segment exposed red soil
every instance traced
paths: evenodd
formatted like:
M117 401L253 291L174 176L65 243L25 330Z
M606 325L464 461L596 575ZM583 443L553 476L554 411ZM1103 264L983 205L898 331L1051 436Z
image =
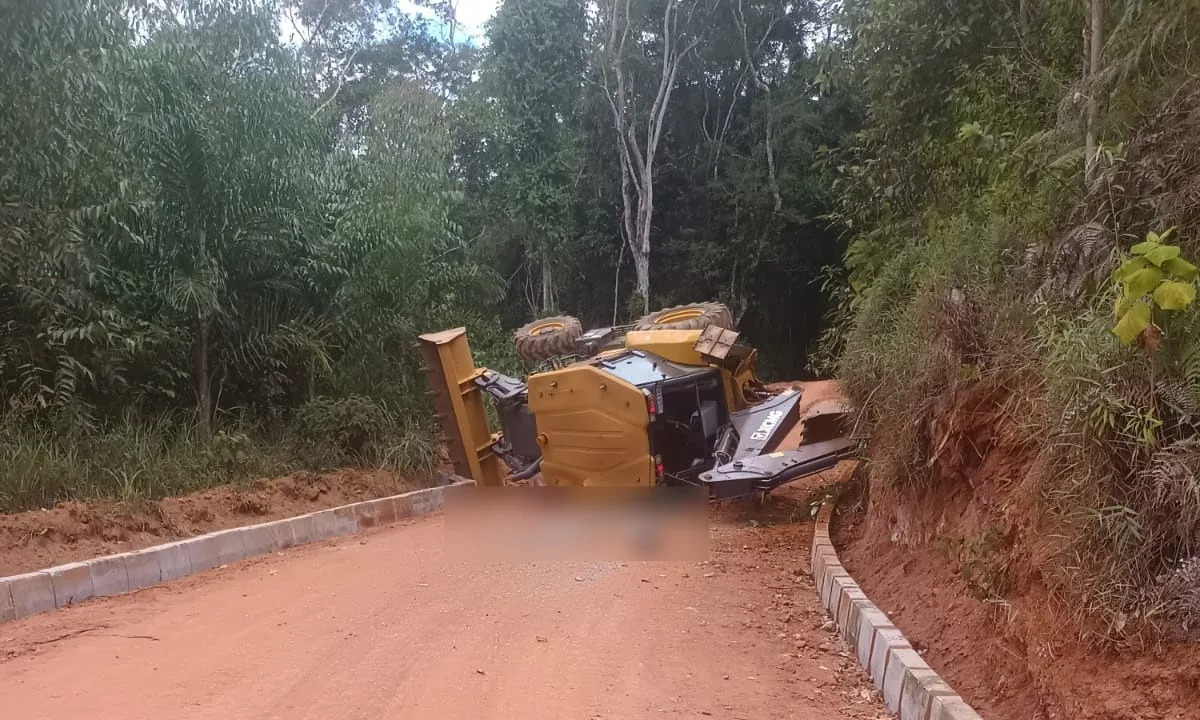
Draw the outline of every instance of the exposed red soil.
M1004 621L996 616L1003 609L987 605L971 594L950 563L930 546L906 548L887 540L868 542L859 516L840 518L835 534L841 560L875 604L886 613L927 660L984 718L1023 720L1048 717L1021 649L1012 649L997 629Z
M1031 440L1020 438L1004 408L1004 390L982 384L939 403L927 423L932 479L925 490L898 490L875 478L867 488L849 488L834 519L834 537L843 563L875 603L888 614L931 665L988 720L1179 720L1200 717L1200 646L1167 645L1145 650L1099 650L1082 644L1062 605L1042 581L1034 506L1020 488L1032 460ZM996 541L987 551L971 544L990 534Z
M432 476L409 478L387 470L344 470L325 474L298 472L279 478L261 479L242 485L223 486L185 496L129 505L105 500L64 502L50 509L0 516L0 576L22 573L112 553L125 552L223 529L299 515L335 506L391 495L432 485Z

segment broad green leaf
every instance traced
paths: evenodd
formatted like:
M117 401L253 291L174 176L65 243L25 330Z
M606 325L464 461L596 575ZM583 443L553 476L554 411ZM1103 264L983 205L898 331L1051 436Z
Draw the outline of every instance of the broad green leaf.
M1152 242L1157 244L1161 243L1163 239L1160 235L1153 231L1149 231L1147 234L1147 241Z
M958 137L960 141L969 139L983 135L983 127L977 122L965 124L960 128Z
M1149 327L1151 319L1151 306L1144 301L1138 301L1133 306L1120 320L1112 331L1127 345L1133 343L1144 330Z
M1200 276L1200 272L1196 266L1181 258L1176 257L1165 261L1162 265L1163 269L1175 277L1185 282L1193 282Z
M1161 246L1160 243L1152 239L1135 245L1131 248L1131 252L1135 255L1144 255Z
M1154 293L1154 302L1164 310L1182 310L1192 303L1196 296L1196 288L1193 284L1169 281L1161 284Z
M1163 281L1163 274L1159 269L1151 267L1135 272L1125 279L1125 285L1127 294L1136 297L1140 297L1154 290Z
M1159 242L1164 242L1171 237L1174 233L1176 229L1175 227L1171 227L1160 235L1157 238Z
M1111 278L1115 281L1123 281L1131 274L1145 268L1149 267L1149 263L1142 257L1128 258L1121 266L1114 270Z
M1126 292L1122 294L1115 305L1114 316L1119 318L1125 315L1133 306L1137 302L1143 297L1139 295L1133 295Z
M1176 246L1163 245L1153 249L1145 254L1146 259L1155 265L1161 267L1164 262L1173 259L1178 258L1180 254L1180 248Z

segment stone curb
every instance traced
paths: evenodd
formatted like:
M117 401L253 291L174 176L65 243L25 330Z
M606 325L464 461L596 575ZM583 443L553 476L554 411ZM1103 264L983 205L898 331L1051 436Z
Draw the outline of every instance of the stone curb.
M857 656L862 667L867 670L876 688L881 691L888 710L902 720L983 720L927 663L885 614L871 602L840 562L830 537L831 504L823 503L817 515L811 557L812 574L824 607L830 614L844 639Z
M0 624L76 604L94 597L110 596L156 585L241 560L270 554L288 548L355 534L362 530L428 514L442 508L446 488L474 485L473 481L455 476L450 484L319 511L300 516L243 527L224 530L134 551L70 563L39 571L0 578Z

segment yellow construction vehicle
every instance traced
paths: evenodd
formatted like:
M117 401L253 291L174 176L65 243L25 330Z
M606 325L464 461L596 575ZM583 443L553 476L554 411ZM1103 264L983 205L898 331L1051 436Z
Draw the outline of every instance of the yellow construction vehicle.
M567 316L540 319L518 330L514 339L519 356L542 364L524 380L475 366L464 328L423 335L420 339L437 411L456 473L487 487L539 477L546 485L622 487L684 485L707 487L710 498L724 499L765 493L785 483L830 468L855 448L849 438L806 439L794 449L777 446L801 420L797 411L802 392L790 388L773 393L756 377L756 351L742 343L723 304L695 303L653 312L631 326L596 329L585 333L577 319ZM484 397L492 399L502 428L496 433L489 426Z

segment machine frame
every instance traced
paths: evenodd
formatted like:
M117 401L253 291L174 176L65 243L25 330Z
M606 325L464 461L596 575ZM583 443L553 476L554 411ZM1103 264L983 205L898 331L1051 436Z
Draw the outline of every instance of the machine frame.
M575 343L576 355L556 359L549 368L521 380L475 366L464 327L425 335L420 340L437 412L455 471L481 485L502 485L539 478L546 484L572 486L630 486L689 485L707 487L711 499L726 499L768 492L781 485L833 466L852 452L856 445L844 436L787 449L776 446L801 420L798 413L801 391L770 392L755 374L756 351L740 342L737 332L714 325L694 330L629 330L605 327L582 335ZM502 430L493 432L488 420L484 396L493 402Z

